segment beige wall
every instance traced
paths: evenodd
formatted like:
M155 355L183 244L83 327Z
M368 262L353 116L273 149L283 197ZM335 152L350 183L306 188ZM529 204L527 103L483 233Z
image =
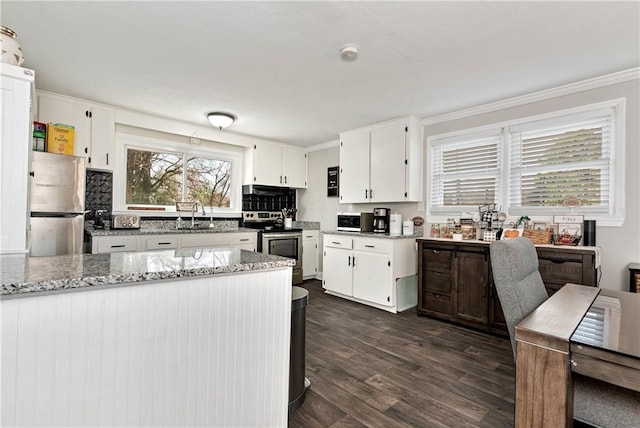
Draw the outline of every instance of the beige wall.
M640 79L548 99L524 105L430 125L424 128L425 141L428 136L500 122L622 97L626 98L625 195L625 221L621 227L597 227L597 244L602 251L601 288L628 289L628 276L627 263L640 261L640 98ZM330 148L309 153L308 165L309 187L299 193L299 220L320 221L322 230L335 230L335 214L339 211L371 211L375 206L371 204L339 204L337 198L326 198L326 181L327 167L339 165L339 150L336 146ZM403 215L405 219L426 215L422 204L411 203L382 204Z

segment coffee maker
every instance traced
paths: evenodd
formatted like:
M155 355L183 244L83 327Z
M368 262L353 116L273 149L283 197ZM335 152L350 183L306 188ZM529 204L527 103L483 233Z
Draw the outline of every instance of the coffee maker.
M105 210L95 210L94 213L94 228L97 229L104 229L105 227L105 220L107 215L107 211Z
M373 233L388 233L389 231L390 209L386 208L373 208Z

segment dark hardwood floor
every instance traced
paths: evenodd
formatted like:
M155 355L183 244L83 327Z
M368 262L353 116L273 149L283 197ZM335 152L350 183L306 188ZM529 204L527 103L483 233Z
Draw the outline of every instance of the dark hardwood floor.
M309 303L306 309L306 375L311 383L304 404L289 418L289 427L509 427L513 426L514 377L515 369L509 340L463 328L417 315L414 310L393 314L324 294L319 280L305 281L302 286L310 291Z

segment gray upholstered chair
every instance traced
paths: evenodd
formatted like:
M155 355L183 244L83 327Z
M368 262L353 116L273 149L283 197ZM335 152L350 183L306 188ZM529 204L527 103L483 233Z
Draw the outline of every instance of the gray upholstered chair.
M493 242L490 246L490 255L494 282L507 324L511 341L514 359L516 355L515 326L549 297L538 269L538 259L535 247L528 238L515 238L513 239ZM593 426L622 428L626 427L640 428L640 393L615 386L586 377L574 375L574 419L579 422L586 423Z

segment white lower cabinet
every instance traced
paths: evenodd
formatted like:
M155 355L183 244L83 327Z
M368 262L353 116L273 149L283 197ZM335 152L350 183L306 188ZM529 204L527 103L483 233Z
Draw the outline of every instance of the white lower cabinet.
M108 253L128 251L142 251L164 249L206 247L220 247L222 246L239 248L255 252L257 243L257 233L251 232L225 232L215 233L208 233L171 234L153 235L104 236L92 237L92 253Z
M319 241L319 231L315 230L303 230L303 258L302 262L303 276L304 279L314 278L318 271L318 259L319 253L318 249Z
M410 238L389 239L364 237L354 237L343 235L325 235L323 250L323 287L326 293L349 299L395 313L417 306L417 258L414 239Z

